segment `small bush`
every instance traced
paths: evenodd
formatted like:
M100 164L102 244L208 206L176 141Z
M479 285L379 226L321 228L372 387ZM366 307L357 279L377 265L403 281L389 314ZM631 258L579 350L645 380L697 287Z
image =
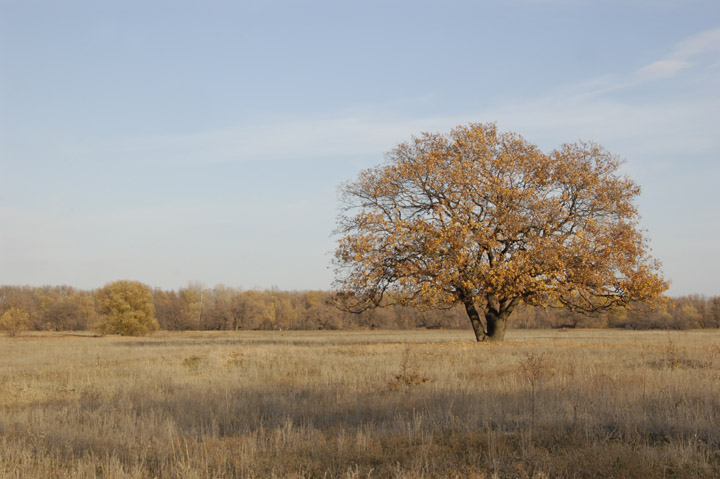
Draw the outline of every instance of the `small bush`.
M236 367L240 367L242 365L244 358L244 354L240 351L231 351L228 355L225 363L228 368Z
M200 365L203 360L203 357L196 355L190 355L182 360L182 365L190 371L196 373L199 371Z
M29 313L26 312L18 308L9 308L0 318L0 329L6 332L8 336L15 336L21 332L29 329L30 325Z

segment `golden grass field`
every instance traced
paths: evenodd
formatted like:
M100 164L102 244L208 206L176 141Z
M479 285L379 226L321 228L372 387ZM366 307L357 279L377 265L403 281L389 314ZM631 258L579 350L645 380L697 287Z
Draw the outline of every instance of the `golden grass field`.
M661 332L513 330L503 344L475 344L470 331L255 332L159 333L147 338L97 337L56 333L28 333L16 338L0 337L0 478L489 478L589 478L720 477L720 331Z

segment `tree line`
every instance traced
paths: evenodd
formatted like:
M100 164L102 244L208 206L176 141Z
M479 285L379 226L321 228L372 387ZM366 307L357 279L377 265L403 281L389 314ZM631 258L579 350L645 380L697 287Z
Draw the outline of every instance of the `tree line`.
M333 303L333 293L326 291L245 290L221 285L209 288L196 283L177 290L148 289L160 329L172 331L203 330L310 330L447 328L452 329L466 329L470 327L463 306L427 310L405 305L390 305L357 313L341 311ZM511 315L510 326L516 328L572 328L579 327L641 329L687 329L720 327L720 296L689 295L670 299L658 304L636 304L629 308L619 307L601 313L589 314L576 313L564 308L546 308L521 305ZM21 286L0 286L0 317L10 310L18 312L25 322L25 329L41 331L74 331L98 329L104 312L102 289L87 291L64 285L39 287Z

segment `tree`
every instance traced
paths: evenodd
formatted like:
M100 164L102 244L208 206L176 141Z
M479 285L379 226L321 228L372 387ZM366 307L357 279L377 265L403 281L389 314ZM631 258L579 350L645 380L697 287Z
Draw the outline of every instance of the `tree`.
M40 319L43 329L59 331L78 330L85 330L97 321L97 313L95 309L95 302L93 296L87 292L77 291L73 289L69 289L68 295L60 295L56 297L52 297L42 308L43 313Z
M192 324L186 320L184 313L185 304L181 297L174 291L164 291L156 288L153 292L153 303L155 307L156 315L161 328L167 330L185 330L192 329Z
M30 314L20 308L11 307L4 312L0 318L0 328L6 332L8 336L14 337L19 333L30 328Z
M641 191L633 181L617 173L622 161L594 143L568 144L546 154L515 133L500 133L494 124L472 124L452 130L448 135L425 133L391 150L384 164L361 172L357 179L341 186L342 210L339 217L338 243L335 255L337 299L344 309L359 311L389 303L410 303L426 307L448 307L460 303L465 309L478 340L503 340L508 317L519 304L567 307L574 311L595 312L658 296L668 287L659 270L659 264L649 256L647 242L638 226L639 215L633 201Z
M37 329L38 318L42 315L35 297L33 288L29 286L0 286L0 313L4 313L8 308L17 308L29 314L29 322L28 329Z
M713 327L720 328L720 297L716 297L718 296L712 298L710 307L711 311L711 316L713 323Z
M118 334L130 336L138 336L147 334L158 329L158 323L155 314L151 290L142 283L134 281L116 281L105 286L97 292L98 309L101 315L100 329L103 333Z

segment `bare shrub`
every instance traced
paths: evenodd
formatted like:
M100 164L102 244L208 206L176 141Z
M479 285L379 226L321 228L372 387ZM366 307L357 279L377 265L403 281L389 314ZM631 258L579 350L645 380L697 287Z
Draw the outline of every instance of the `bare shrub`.
M394 375L389 384L390 388L394 390L404 389L403 390L431 381L431 379L420 374L419 373L416 365L411 365L411 359L410 348L406 347L403 354L399 373Z
M521 361L518 366L520 373L530 386L531 396L531 404L530 411L531 423L529 433L531 439L536 423L536 400L538 391L542 386L545 379L549 377L551 373L547 359L545 357L545 353L528 353L523 361Z

